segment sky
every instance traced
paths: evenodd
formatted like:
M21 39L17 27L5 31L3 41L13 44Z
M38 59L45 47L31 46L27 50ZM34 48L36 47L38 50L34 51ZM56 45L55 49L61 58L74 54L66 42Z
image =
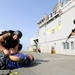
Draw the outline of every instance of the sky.
M23 43L23 48L21 49L26 50L28 50L29 45L30 47L30 42L31 38L37 38L38 36L38 27L39 27L37 23L38 22L40 21L45 14L50 14L52 12L53 8L55 5L56 4L57 4L59 0L0 0L0 30L20 30L23 34L23 35L20 41L21 43L22 45Z

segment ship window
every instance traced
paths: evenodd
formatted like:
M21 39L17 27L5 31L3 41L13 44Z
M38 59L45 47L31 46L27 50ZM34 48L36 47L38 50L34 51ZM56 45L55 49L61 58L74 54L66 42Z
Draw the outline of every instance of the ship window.
M66 43L63 42L63 48L66 49Z
M71 49L74 49L74 42L71 42Z
M69 49L69 43L67 42L68 43L64 42L63 43L63 48L65 49Z
M68 50L69 48L69 43L67 41L66 46Z

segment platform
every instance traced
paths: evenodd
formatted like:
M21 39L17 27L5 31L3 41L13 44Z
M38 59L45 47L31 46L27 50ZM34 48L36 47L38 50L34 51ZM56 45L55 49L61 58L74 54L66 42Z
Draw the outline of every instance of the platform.
M35 60L30 67L21 68L17 69L11 70L12 72L16 72L19 73L14 75L75 75L75 56L69 55L61 55L57 54L43 53L29 52L25 52L25 51L22 53L29 54L33 54L35 58ZM2 74L6 74L10 71L8 70L0 70L0 75Z

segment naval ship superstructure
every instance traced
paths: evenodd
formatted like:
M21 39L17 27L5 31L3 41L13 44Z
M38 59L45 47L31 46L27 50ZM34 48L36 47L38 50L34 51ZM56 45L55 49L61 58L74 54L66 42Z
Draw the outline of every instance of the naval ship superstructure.
M65 3L60 1L60 2L55 5L53 9L52 13L48 14L45 14L41 20L37 23L39 25L38 36L38 41L39 39L38 44L38 48L42 51L40 52L51 53L52 50L55 50L55 53L58 54L64 54L71 55L75 55L75 36L73 36L66 42L67 37L71 32L73 28L74 30L75 26L74 22L75 20L75 0L67 0Z

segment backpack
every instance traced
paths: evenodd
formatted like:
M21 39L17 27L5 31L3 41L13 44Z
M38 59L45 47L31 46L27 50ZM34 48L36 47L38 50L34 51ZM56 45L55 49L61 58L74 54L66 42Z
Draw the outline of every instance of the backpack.
M4 34L9 33L13 34L15 32L12 30L5 31L7 30L3 31L2 31L0 35L0 36Z

